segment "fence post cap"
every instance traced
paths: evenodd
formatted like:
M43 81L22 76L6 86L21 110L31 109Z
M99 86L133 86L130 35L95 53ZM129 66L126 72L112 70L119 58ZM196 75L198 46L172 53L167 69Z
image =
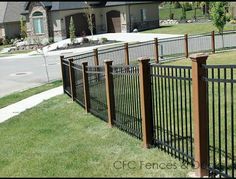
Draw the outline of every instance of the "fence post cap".
M190 57L189 58L193 61L199 62L206 61L209 55L207 54L209 53L198 53L190 55Z
M81 64L83 65L87 65L89 63L86 61L82 61Z
M98 49L96 48L94 48L93 51L98 51Z
M107 59L103 61L105 62L103 63L112 63L113 61L109 59Z
M139 57L138 60L140 62L144 62L145 61L149 62L150 60L150 58L146 57Z
M60 58L63 59L64 57L64 55L60 55Z

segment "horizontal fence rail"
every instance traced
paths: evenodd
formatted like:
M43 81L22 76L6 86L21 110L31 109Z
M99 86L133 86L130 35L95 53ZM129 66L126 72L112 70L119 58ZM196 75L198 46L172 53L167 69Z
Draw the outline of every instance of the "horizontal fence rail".
M236 168L235 161L236 155L235 157L236 141L235 137L236 135L236 112L236 105L234 104L236 100L236 65L204 65L203 68L207 71L208 77L204 77L203 79L207 84L208 107L209 121L209 162L210 160L209 166L210 176L235 177L235 172Z
M193 165L193 136L192 113L192 103L191 99L192 97L191 66L171 66L151 64L151 68L152 90L152 101L154 129L154 139L155 145L163 150L185 162L189 163Z
M128 65L126 66L112 66L112 73L114 88L114 96L115 116L114 125L120 129L140 139L142 138L142 128L140 102L139 94L140 96L139 85L139 67L136 65Z

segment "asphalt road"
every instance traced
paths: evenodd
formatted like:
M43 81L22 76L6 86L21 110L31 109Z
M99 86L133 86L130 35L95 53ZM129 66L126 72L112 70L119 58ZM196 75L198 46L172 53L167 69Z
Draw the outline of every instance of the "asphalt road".
M44 84L48 82L46 70L43 56L39 55L35 56L25 57L21 57L13 58L15 57L7 58L2 58L0 57L0 97L7 95L16 91L19 91ZM60 57L58 56L47 56L46 60L48 71L49 81L53 81L61 78Z

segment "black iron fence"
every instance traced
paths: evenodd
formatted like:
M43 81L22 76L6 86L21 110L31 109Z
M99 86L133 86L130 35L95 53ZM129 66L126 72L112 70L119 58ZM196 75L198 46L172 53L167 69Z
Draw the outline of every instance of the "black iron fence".
M107 107L106 94L105 77L104 70L104 66L87 66L86 68L86 72L88 75L88 86L87 90L89 91L89 96L90 102L89 111L96 116L105 121L107 121Z
M70 80L69 73L70 75L69 70L69 61L65 60L61 60L61 68L62 72L63 88L64 92L68 94L69 96L71 93L71 89Z
M72 68L74 76L75 82L75 99L80 105L84 107L85 106L84 97L84 91L83 74L83 69L81 65L76 64L72 63Z
M142 134L141 113L140 101L139 80L139 69L138 65L127 65L125 66L114 66L113 65L111 75L112 73L113 82L114 90L113 88L114 93L114 97L115 115L114 125L128 133L140 139L142 138Z
M152 100L154 131L154 141L155 145L170 154L185 162L189 163L193 165L194 161L193 154L193 134L192 111L192 79L191 66L172 66L153 64L151 66L152 94Z
M209 146L209 167L210 175L212 176L231 177L235 176L236 165L235 160L236 156L235 152L236 138L235 140L236 132L235 128L236 124L236 112L235 114L236 108L234 103L236 100L236 79L235 81L236 73L236 65L204 65L203 68L207 71L208 77L204 77L203 79L207 84L208 107L209 123L208 125L209 129L209 140L208 138Z
M208 57L194 57L192 67L188 66L173 66L144 63L149 66L144 67L137 64L127 65L140 55L144 54L141 49L145 46L145 55L152 58L157 62L155 57L161 58L161 54L167 54L162 57L172 56L178 54L177 51L172 53L167 44L172 43L178 44L182 47L187 45L188 50L179 48L179 56L188 56L188 54L200 50L211 51L218 48L214 41L218 41L207 35L188 38L187 36L173 40L154 43L142 43L141 46L130 45L130 48L123 46L102 51L93 51L92 54L84 54L71 60L72 57L62 60L62 71L64 92L70 95L83 106L88 107L90 112L107 122L155 147L159 148L182 161L192 165L196 165L196 161L204 164L207 162L207 171L210 176L235 177L235 113L235 106L234 102L236 99L235 81L236 69L236 65L204 65L204 60ZM106 69L100 60L110 59L114 58L115 64L109 69L113 85L109 85ZM146 77L150 76L151 80L150 86L151 93L147 94L146 86L140 83L141 75L146 72ZM85 61L89 59L90 65L84 68L80 65L81 61ZM149 106L147 100L144 105L141 99L145 99L145 96L152 96ZM163 53L160 53L157 43L163 46ZM146 118L145 112L149 111L152 114L150 118ZM201 43L211 40L215 46L210 43L206 43L201 47ZM204 175L204 168L201 168L199 176ZM231 35L233 37L235 33L228 33L227 38ZM87 86L85 83L85 74L87 74ZM113 92L109 96L107 90L111 90ZM139 49L139 53L135 54L135 49ZM123 62L125 65L116 65ZM205 76L204 70L209 74ZM204 81L206 84L206 91L204 87ZM105 56L110 53L112 56ZM235 42L230 45L233 47ZM146 69L150 68L150 72ZM112 96L113 100L109 100ZM114 107L114 111L110 108ZM196 44L198 39L199 44Z

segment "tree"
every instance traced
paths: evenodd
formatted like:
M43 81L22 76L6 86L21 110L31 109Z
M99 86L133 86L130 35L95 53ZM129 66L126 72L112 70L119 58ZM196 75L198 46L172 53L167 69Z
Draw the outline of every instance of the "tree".
M172 19L173 19L172 6L172 2L169 2L169 18Z
M200 5L200 2L195 2L197 1L193 2L192 3L192 4L194 11L193 19L197 20L197 13L196 12Z
M75 28L72 16L71 16L69 29L70 39L72 44L75 43L76 37L75 32Z
M181 3L182 11L181 20L186 20L186 10L185 5L186 7L185 2L181 2L180 5Z
M87 20L88 26L89 29L92 36L93 39L93 31L94 27L93 18L93 13L94 11L92 7L90 6L88 6L88 7L84 9L84 12Z
M25 39L27 36L27 31L26 22L24 21L22 16L21 15L20 22L20 30L21 34L20 32L21 38Z
M227 21L226 13L225 8L225 4L226 6L225 2L214 2L212 5L211 12L211 16L213 24L218 30L221 35L222 35L222 39L223 47L224 49L223 33L224 27Z

